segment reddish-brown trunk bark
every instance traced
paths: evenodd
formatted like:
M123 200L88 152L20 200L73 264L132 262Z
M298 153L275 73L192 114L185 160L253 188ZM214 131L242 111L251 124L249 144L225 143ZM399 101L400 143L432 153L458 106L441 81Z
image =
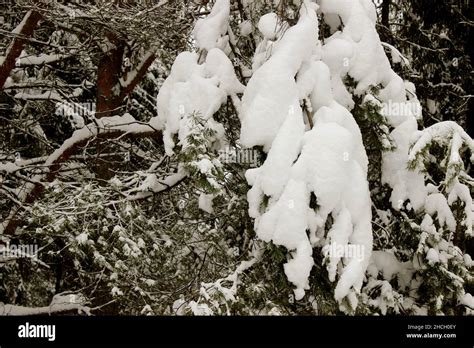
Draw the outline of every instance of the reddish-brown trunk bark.
M17 59L19 58L22 51L28 39L32 36L35 29L42 17L38 12L34 11L29 11L25 16L22 22L22 26L16 34L16 36L7 51L3 64L0 65L0 88L3 88L4 85L11 72L15 67Z

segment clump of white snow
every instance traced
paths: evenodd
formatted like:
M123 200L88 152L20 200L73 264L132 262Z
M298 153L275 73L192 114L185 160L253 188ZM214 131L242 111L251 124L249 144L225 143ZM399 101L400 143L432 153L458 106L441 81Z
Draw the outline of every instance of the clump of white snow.
M279 29L279 21L278 16L274 13L269 13L267 14L262 16L259 21L258 26L259 31L261 32L265 39L270 40L275 40L277 37L277 32Z
M240 34L240 35L244 37L248 36L252 33L253 27L252 29L252 24L250 20L246 20L239 24Z
M198 20L194 28L193 34L198 48L207 50L208 51L216 47L224 50L227 44L228 37L225 35L227 31L230 9L230 0L216 0L210 14L204 18Z
M199 202L198 200L199 208L202 210L206 212L211 214L214 213L213 204L212 199L213 201L214 195L210 194L201 193L199 197Z

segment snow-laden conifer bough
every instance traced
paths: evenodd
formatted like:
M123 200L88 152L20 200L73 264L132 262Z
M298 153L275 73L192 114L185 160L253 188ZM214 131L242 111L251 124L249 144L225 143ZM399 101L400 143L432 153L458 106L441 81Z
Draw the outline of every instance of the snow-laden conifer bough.
M393 71L375 28L376 16L375 8L371 0L326 0L302 2L297 23L291 27L274 13L267 13L261 17L257 27L263 38L255 53L250 79L245 87L237 79L229 55L229 42L233 37L229 24L230 0L217 0L209 16L197 22L194 33L198 53L184 52L178 56L158 96L158 117L152 121L154 126L164 130L164 140L167 153L173 153L175 133L181 146L186 147L186 138L189 132L189 112L198 111L207 122L207 127L215 130L218 138L224 139L223 127L213 119L213 115L230 95L239 113L241 124L240 142L245 147L262 146L267 155L265 162L259 167L246 171L246 178L251 187L248 193L249 213L255 222L255 230L259 240L285 247L292 255L284 267L285 275L293 285L296 300L302 299L310 286L309 277L314 265L313 248L327 248L332 244L361 247L363 254L359 259L328 255L324 260L330 280L337 283L334 296L343 311L352 312L357 308L363 285L371 274L376 278L379 271L389 280L396 272L409 277L420 266L410 262L400 263L391 252L379 251L373 254L372 206L367 177L368 161L360 129L351 112L354 107L353 96L363 97L363 103L381 106L392 102L413 112L401 115L383 114L392 130L390 136L395 150L383 152L382 181L390 186L393 209L399 210L406 200L415 212L426 213L422 229L433 229L432 216L453 231L457 224L449 207L457 198L464 202L466 219L461 222L467 234L472 234L473 208L469 188L458 180L462 163L459 152L465 144L474 151L473 140L454 122L443 122L421 131L417 129L419 103L412 83L405 81ZM448 198L426 183L426 178L418 155L433 141L450 142ZM261 257L262 252L256 248L253 259L244 263L229 277L201 287L202 299L210 299L208 291L220 291L227 300L235 300L239 275ZM318 39L318 14L323 14L333 34L323 41ZM195 314L214 314L213 310L205 304L193 301L190 306ZM427 253L428 262L439 262L438 252L446 254L446 249L435 247ZM201 197L199 206L208 211L212 210L212 199ZM343 80L348 76L354 80L355 86L351 91ZM472 302L470 295L461 293L459 301L463 303ZM384 294L392 290L388 281L382 281ZM230 289L221 286L226 279L234 282ZM386 311L387 303L374 304ZM313 195L318 208L309 205ZM326 228L329 215L332 222L331 228ZM246 36L252 30L246 22ZM373 85L381 88L373 93ZM392 56L399 51L392 47ZM236 96L243 92L242 101ZM378 281L371 279L370 287Z

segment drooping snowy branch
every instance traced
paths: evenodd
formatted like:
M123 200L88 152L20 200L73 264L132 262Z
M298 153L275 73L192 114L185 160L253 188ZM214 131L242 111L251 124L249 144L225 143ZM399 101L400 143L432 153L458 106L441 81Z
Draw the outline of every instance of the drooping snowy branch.
M248 194L251 216L255 218L255 228L259 237L265 241L284 246L292 252L293 257L285 266L285 272L288 278L296 287L296 300L304 297L304 290L309 288L308 278L313 265L312 248L316 246L328 246L332 243L361 246L364 250L362 258L346 260L330 255L327 266L331 280L336 280L336 271L340 262L344 268L339 275L335 298L339 301L348 296L352 310L357 306L356 293L360 291L372 249L370 198L367 181L367 160L359 128L349 111L345 107L352 105L345 97L348 92L342 90L341 69L334 64L336 57L327 55L331 41L324 46L318 41L316 5L307 1L301 6L299 23L285 31L283 37L272 47L272 56L255 71L244 93L241 112L242 126L241 141L246 146L262 145L268 153L267 158L262 167L247 171L246 176L252 187ZM305 124L301 104L305 100L309 102L313 129ZM341 63L350 44L338 39L339 43L333 54L340 55ZM330 213L334 220L332 229L325 235L324 225ZM311 195L316 197L318 208L310 207ZM266 35L266 15L259 27ZM263 198L268 196L268 205L262 210ZM367 14L361 12L360 17L366 21Z

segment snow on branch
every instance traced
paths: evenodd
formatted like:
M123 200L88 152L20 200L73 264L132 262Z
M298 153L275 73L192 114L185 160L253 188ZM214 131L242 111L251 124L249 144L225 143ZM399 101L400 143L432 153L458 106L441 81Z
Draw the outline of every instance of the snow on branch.
M412 147L409 156L409 161L415 161L419 154L425 150L433 141L445 143L451 139L455 151L450 156L454 159L459 159L459 154L456 154L464 142L469 148L471 152L471 161L474 161L474 141L464 130L464 129L455 122L451 121L444 121L433 125L427 128L422 131L418 132L418 138Z
M33 93L20 92L16 94L15 94L14 98L16 99L27 100L32 100L37 101L46 100L58 102L62 102L63 98L55 91L54 90L50 90L42 93L32 94Z
M49 315L67 312L76 312L79 314L83 314L90 315L91 309L85 305L85 298L80 294L56 294L51 301L50 306L36 307L30 307L0 303L0 315L7 316L18 316L41 315Z
M404 66L409 66L410 64L409 60L396 48L393 46L385 42L381 42L382 46L387 47L390 51L392 59L393 62L396 63L402 62Z
M18 316L41 315L49 315L58 313L65 312L75 311L79 313L88 313L90 308L77 304L68 304L56 305L40 307L27 307L7 304L5 305L0 304L0 315L7 316Z
M57 54L42 54L38 55L34 55L24 56L16 60L16 66L22 66L41 65L53 63L71 57L71 55Z
M138 191L143 192L148 191L155 192L153 193L161 192L170 188L171 187L176 185L183 180L186 176L185 169L180 168L177 173L170 175L163 179L158 179L156 174L148 174L144 182L135 190L129 192Z
M107 117L95 120L83 128L78 130L47 158L44 165L47 170L47 174L39 174L33 177L31 181L26 183L19 191L19 200L23 203L32 203L44 191L44 184L53 181L57 175L63 163L69 159L80 147L84 146L90 141L94 139L107 139L121 137L156 137L161 140L161 131L148 124L138 123L129 113L122 116ZM9 234L13 233L19 222L15 220L19 207L14 207L11 211L8 217L0 226L0 235L3 233ZM2 165L7 169L12 170L11 166Z
M121 95L124 97L130 93L136 86L141 80L143 76L156 58L156 50L149 50L143 57L141 61L138 65L134 70L129 72L126 76L122 77L119 81L122 88Z

